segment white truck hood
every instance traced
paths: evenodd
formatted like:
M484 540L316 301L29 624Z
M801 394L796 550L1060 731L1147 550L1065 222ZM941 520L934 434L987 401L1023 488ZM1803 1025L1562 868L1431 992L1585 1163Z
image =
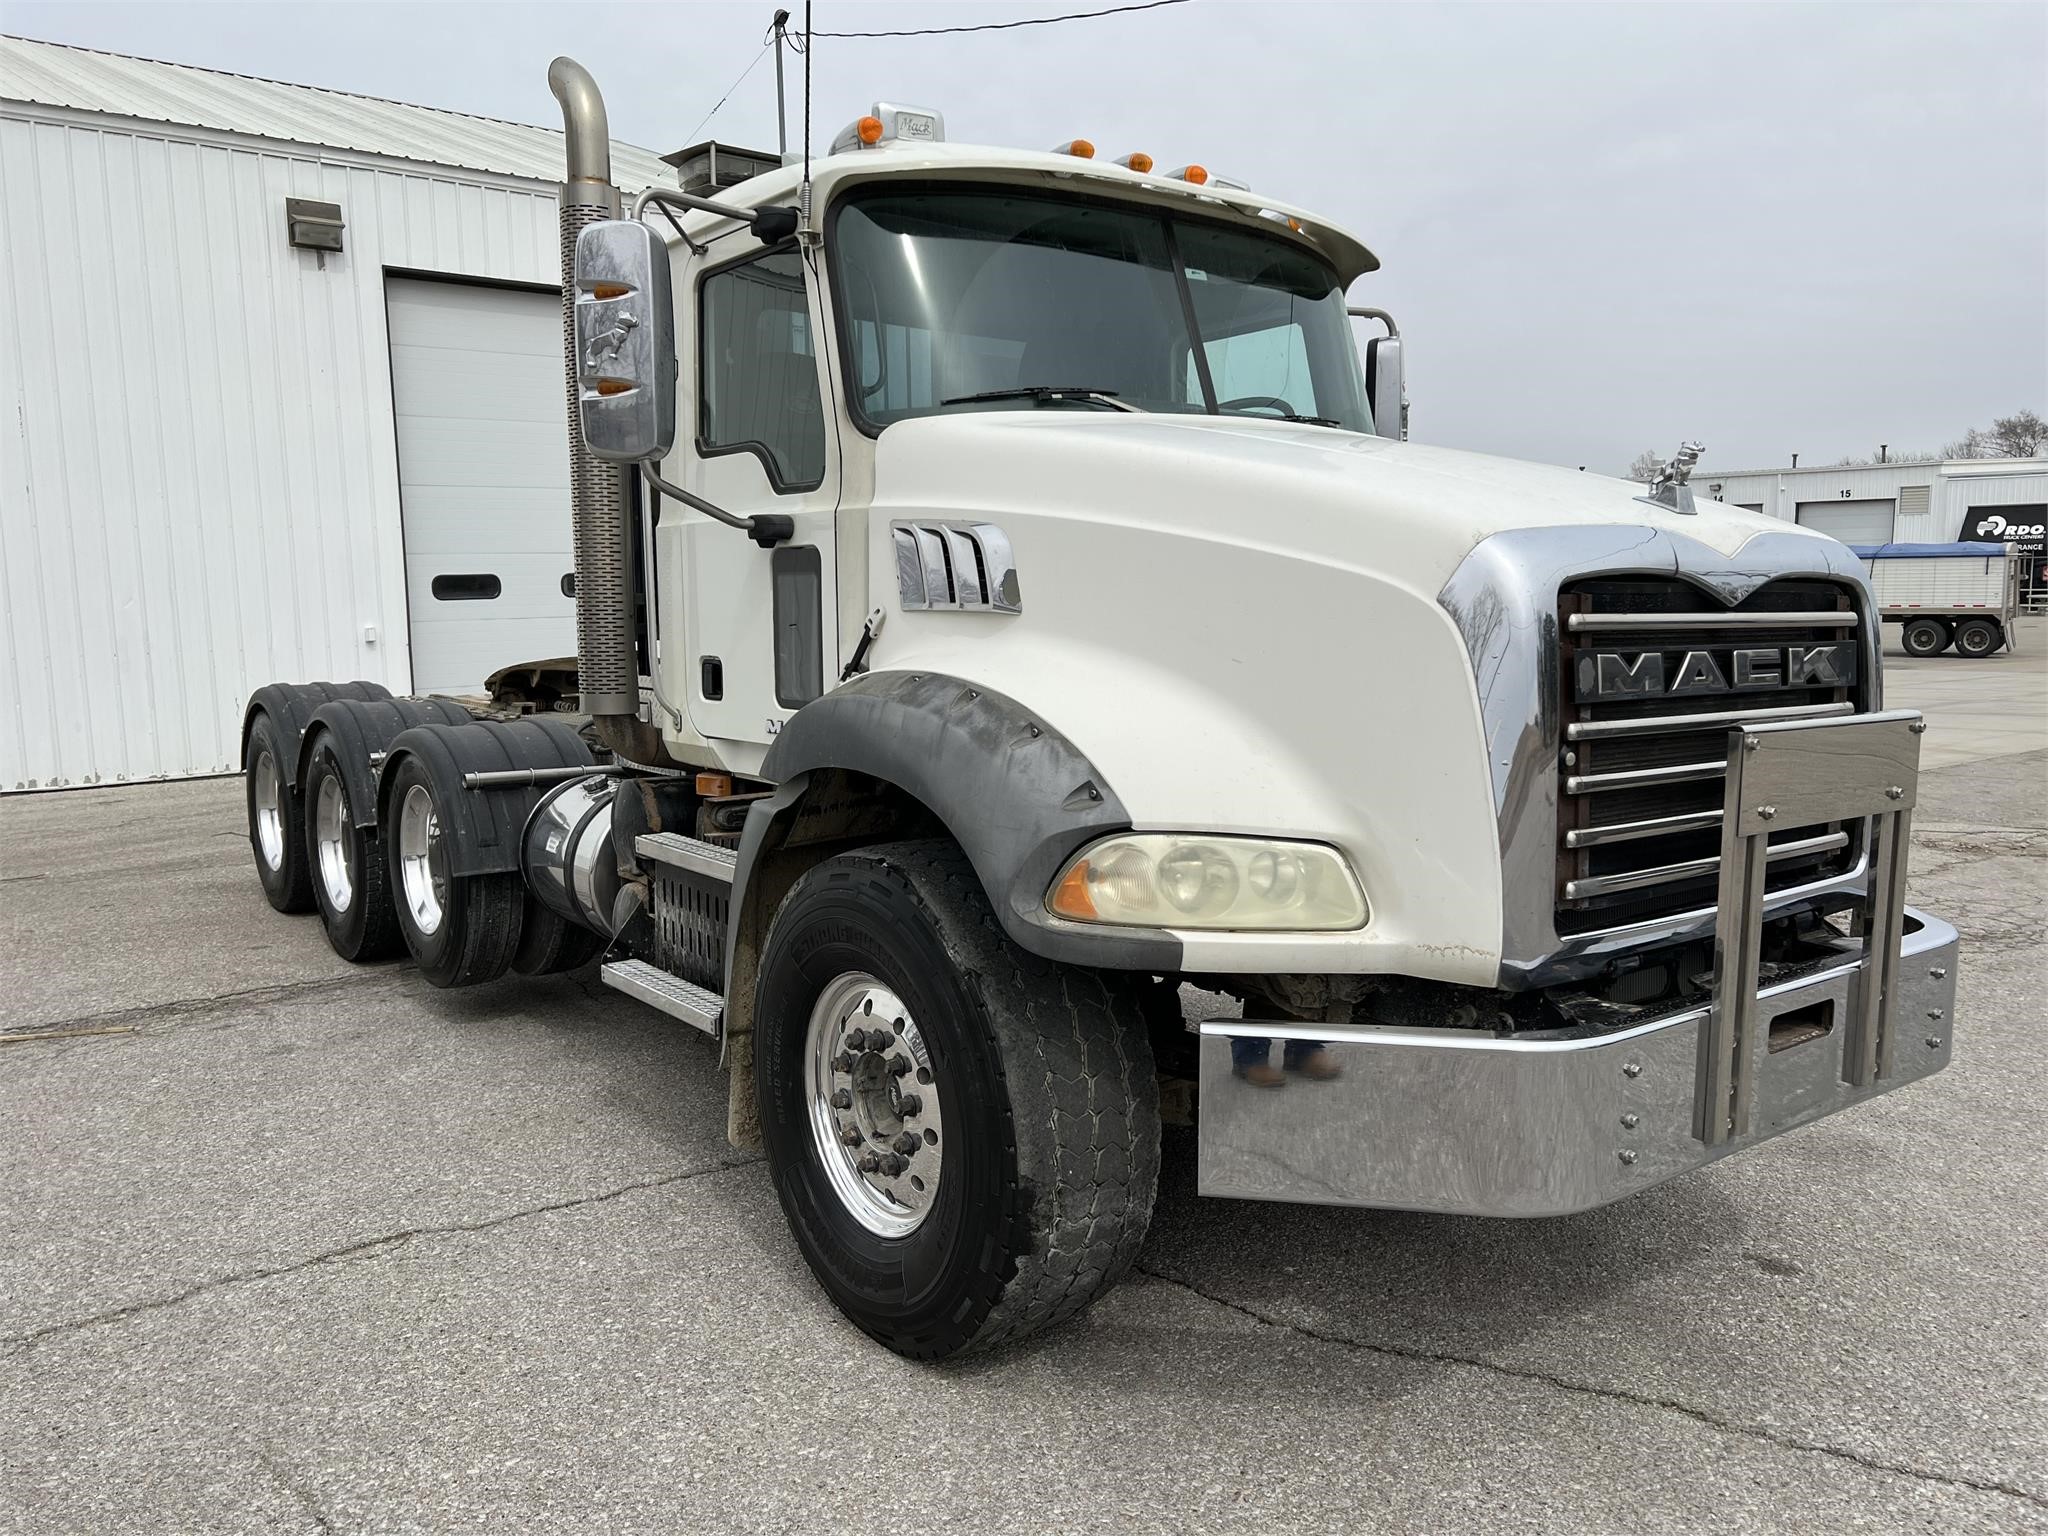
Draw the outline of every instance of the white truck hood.
M1676 568L1681 547L1690 568L1752 585L1803 563L1825 571L1847 550L1778 521L1702 501L1696 516L1647 505L1633 482L1284 422L1043 409L913 419L888 427L877 442L868 532L870 599L889 613L870 660L875 670L951 675L1009 696L1053 725L1098 767L1140 829L1308 837L1340 847L1359 874L1373 912L1361 934L1180 934L1189 971L1385 972L1492 986L1503 955L1503 806L1512 804L1513 738L1481 700L1512 692L1518 719L1537 699L1538 609L1499 607L1482 683L1468 633L1441 597L1468 555L1494 537L1592 550L1599 569ZM993 522L1013 546L1022 612L905 611L899 606L892 523ZM1549 866L1514 875L1549 906ZM1515 569L1501 577L1534 590L1552 573Z

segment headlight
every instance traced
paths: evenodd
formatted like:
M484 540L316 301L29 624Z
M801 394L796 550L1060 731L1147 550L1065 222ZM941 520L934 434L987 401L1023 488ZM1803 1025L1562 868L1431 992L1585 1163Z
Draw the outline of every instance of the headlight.
M1126 834L1089 845L1062 870L1047 897L1047 909L1058 917L1081 922L1172 928L1309 931L1357 929L1365 924L1368 908L1354 874L1340 854L1323 845L1233 837L1202 837L1168 834Z

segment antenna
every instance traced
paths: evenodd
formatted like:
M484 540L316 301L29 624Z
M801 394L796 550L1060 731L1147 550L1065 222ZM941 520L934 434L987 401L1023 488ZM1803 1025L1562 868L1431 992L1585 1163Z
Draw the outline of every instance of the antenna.
M776 55L776 79L778 130L778 153L786 162L787 150L783 52L790 13L786 8L775 11L771 26Z
M799 215L800 227L805 230L810 229L812 193L810 162L811 116L812 0L805 0L804 35L804 108L803 135L803 173L799 196Z

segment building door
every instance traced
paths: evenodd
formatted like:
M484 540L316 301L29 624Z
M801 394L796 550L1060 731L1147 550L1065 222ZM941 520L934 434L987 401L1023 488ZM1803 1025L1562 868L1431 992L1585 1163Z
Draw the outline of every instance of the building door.
M393 276L386 284L414 691L473 694L502 665L575 654L572 542L559 299L554 293Z
M1843 499L1831 501L1797 503L1796 523L1828 534L1848 544L1884 544L1892 541L1896 503L1891 499Z

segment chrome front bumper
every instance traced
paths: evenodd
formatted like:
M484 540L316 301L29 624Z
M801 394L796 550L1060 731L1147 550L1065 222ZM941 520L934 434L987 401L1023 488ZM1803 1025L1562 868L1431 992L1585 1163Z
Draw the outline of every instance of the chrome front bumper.
M1441 1029L1215 1020L1200 1025L1199 1189L1208 1195L1503 1216L1561 1215L1602 1205L1942 1069L1950 1060L1958 939L1949 924L1903 906L1904 850L1917 786L1918 716L1898 714L1733 730L1729 745L1731 780L1717 929L1717 988L1711 1003L1620 1030L1577 1038L1526 1039ZM1758 987L1763 853L1771 829L1870 815L1875 851L1862 940L1841 939L1841 959L1778 985ZM1294 1077L1283 1090L1255 1087L1233 1075L1231 1041L1240 1037L1321 1042L1343 1071L1330 1082Z

